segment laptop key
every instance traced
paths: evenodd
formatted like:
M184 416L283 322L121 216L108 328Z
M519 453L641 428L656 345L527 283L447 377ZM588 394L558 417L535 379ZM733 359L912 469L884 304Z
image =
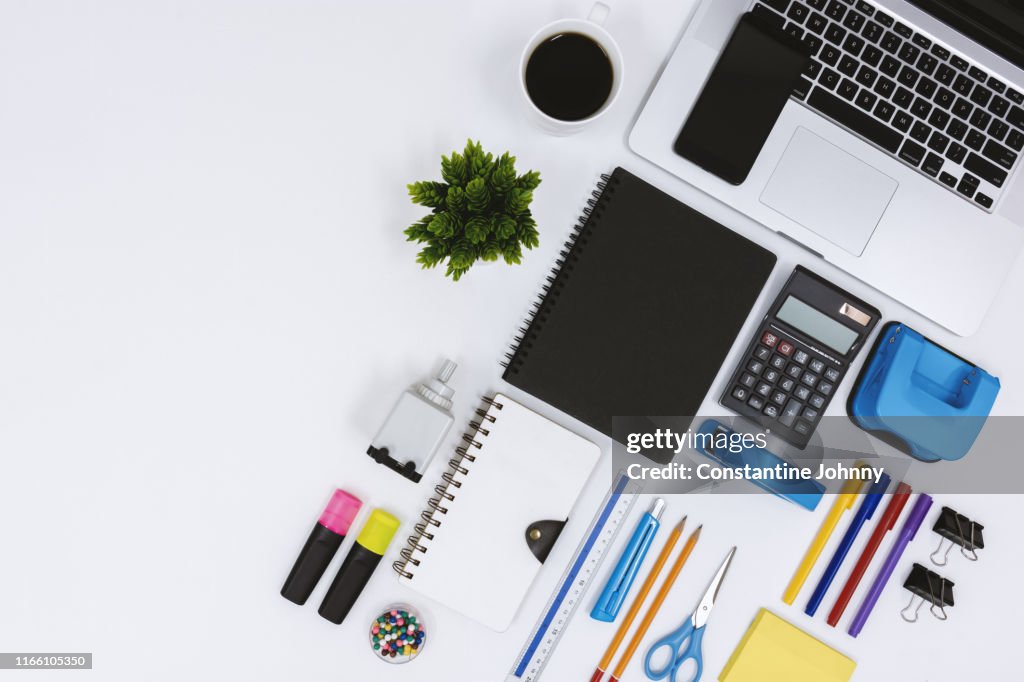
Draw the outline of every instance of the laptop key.
M933 131L928 142L928 147L941 155L945 151L951 139L946 135L938 131Z
M795 97L800 100L804 100L810 91L813 85L811 81L804 77L800 77L793 89L792 94Z
M997 95L993 97L988 106L988 110L996 116L1004 116L1008 110L1010 105L1009 101Z
M951 108L955 100L955 96L953 92L943 87L939 87L937 90L933 99L937 106L947 110Z
M965 60L958 56L955 55L950 58L950 62L954 68L960 71L966 71L969 65Z
M892 94L896 87L895 82L883 76L876 81L874 88L876 93L883 97L888 97Z
M1001 187L1006 180L1007 174L1004 170L987 160L977 154L972 152L967 157L963 164L967 170L997 187Z
M887 55L883 59L879 68L882 72L891 77L895 78L899 73L901 65L899 61L892 57Z
M958 93L965 96L969 94L973 86L973 82L965 75L962 74L957 76L953 84L953 89Z
M843 49L848 53L856 57L860 54L860 52L864 45L864 40L855 34L852 33L848 35L843 44Z
M762 0L770 7L780 13L784 13L789 3L789 0Z
M992 207L993 200L989 197L980 192L975 195L975 202L987 209Z
M984 134L976 129L971 129L967 135L964 143L970 148L976 151L980 151L984 145L986 139Z
M824 41L820 37L813 35L805 34L803 41L805 45L809 48L812 57L817 55Z
M921 167L924 172L932 177L936 177L941 170L944 160L942 157L934 153L929 153Z
M893 28L894 31L900 35L905 38L911 38L913 34L913 30L908 26L898 21Z
M841 21L847 11L845 5L837 0L831 0L828 5L825 11L827 15L836 21Z
M958 192L970 198L974 195L978 188L980 183L978 179L969 174L965 174L961 179L961 180L957 187Z
M951 174L944 171L939 174L939 181L951 188L955 188L957 181L956 177Z
M969 120L972 125L980 129L983 129L987 127L992 116L980 108L974 111Z
M912 166L917 167L925 156L925 148L912 140L907 139L904 143L899 153L899 158Z
M987 131L990 137L998 141L1002 142L1010 129L1008 124L999 119L993 119L993 120Z
M886 51L892 54L896 53L903 41L896 34L889 30L881 39L881 47Z
M988 87L994 91L998 93L1002 93L1006 91L1006 86L1003 82L998 80L995 76L990 76L987 82Z
M915 34L912 39L913 43L923 49L927 50L932 44L930 39L921 34Z
M811 9L799 2L794 2L789 9L787 16L795 22L799 24L802 24L809 14Z
M1024 94L1013 88L1009 88L1006 93L1007 97L1012 101L1018 104L1024 104Z
M869 42L872 43L877 43L884 33L884 30L881 25L873 21L868 21L860 34Z
M961 163L968 151L964 146L955 142L949 146L946 153L946 157L955 163Z
M821 35L827 26L829 21L822 15L815 12L812 12L806 24L806 28L810 31L816 34Z
M969 101L962 97L958 97L955 103L952 110L955 115L965 120L968 119L974 107Z
M993 92L982 85L978 85L972 93L970 97L971 101L980 106L986 106L991 98Z
M793 22L789 22L785 27L784 31L795 39L800 40L802 39L804 34L804 30L799 26Z
M877 100L877 96L865 88L861 90L856 99L856 104L866 111L871 111L872 107Z
M956 74L955 70L951 67L945 64L941 64L936 70L935 75L936 80L945 85L950 85L955 78Z
M860 31L866 21L866 17L858 12L850 10L843 21L843 25L852 31L856 32Z
M818 80L818 84L830 90L834 90L836 87L841 77L838 73L828 68L824 68Z
M838 70L845 75L853 77L856 73L859 64L857 60L848 54L844 54L841 58L838 66Z
M903 87L899 87L892 99L895 104L901 108L908 109L913 101L914 96L912 92Z
M821 62L814 60L809 60L804 70L804 75L812 79L816 78L821 68Z
M858 0L856 4L856 9L867 16L871 16L875 13L875 8L871 5L863 0Z
M989 139L985 145L982 154L987 158L1006 169L1011 169L1017 159L1017 154L1012 151L995 140Z
M929 99L935 93L937 86L936 82L926 77L922 77L919 81L915 89L916 92Z
M844 78L838 87L837 92L842 98L852 101L854 98L858 90L858 86L851 80L847 78Z
M946 126L951 117L948 113L936 107L928 118L928 123L938 130L943 130Z
M931 52L940 60L945 60L949 59L951 53L945 48L938 44L933 44L931 48Z
M820 55L820 59L825 63L831 66L835 66L842 54L839 49L831 45L826 45Z
M917 63L917 68L927 75L932 75L938 64L938 59L929 54L923 52Z
M897 78L900 83L908 87L913 87L916 83L920 75L910 66L905 65L902 68Z
M861 60L866 64L872 67L877 67L883 55L880 49L872 45L868 45L861 55Z
M838 24L833 23L827 28L824 35L825 39L839 46L846 35L846 29L843 28Z
M926 119L932 108L931 103L921 97L917 97L909 110L917 117L922 119Z
M983 83L987 81L987 75L985 71L976 66L970 67L968 72L971 77Z
M903 111L898 111L892 120L892 125L897 129L905 133L909 128L913 121L913 117Z
M1011 130L1006 139L1006 144L1011 148L1017 151L1021 151L1024 150L1024 132L1017 130Z
M856 81L863 86L867 87L871 87L874 83L878 75L876 71L865 65L862 65L856 76Z
M879 100L874 109L874 115L882 121L887 122L890 120L895 112L895 107L890 103L884 100Z
M1024 109L1018 106L1012 106L1006 116L1006 120L1012 125L1020 129L1024 129Z
M950 137L956 140L962 140L969 129L968 125L959 119L953 118L949 124L946 131Z
M914 64L920 53L920 49L909 42L905 42L899 51L898 56L905 62L909 64Z
M932 132L928 125L921 121L916 121L912 127L910 132L910 136L917 141L924 143L928 141L930 133Z
M874 16L874 18L877 22L886 27L892 27L894 23L894 19L889 15L879 10Z
M903 138L901 134L871 116L848 104L841 99L821 88L815 88L808 99L808 103L814 108L882 148L892 153L896 153Z
M824 10L827 4L827 0L806 0L808 5L809 5L815 9Z

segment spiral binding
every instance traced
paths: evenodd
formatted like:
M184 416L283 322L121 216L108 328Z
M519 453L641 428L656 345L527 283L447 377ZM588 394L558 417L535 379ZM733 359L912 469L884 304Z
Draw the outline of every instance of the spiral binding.
M607 202L614 193L619 178L603 173L584 209L559 255L551 272L546 278L537 299L532 305L509 350L500 363L506 370L504 375L516 374L522 366L533 343L540 333L568 278L586 246L593 228L601 216Z
M449 512L448 505L455 500L458 490L462 485L462 481L455 479L456 474L466 477L470 470L463 465L475 462L478 456L471 451L482 449L483 445L478 438L486 438L490 433L490 428L484 423L491 424L497 421L496 417L487 410L478 408L475 412L478 418L470 422L471 432L463 434L462 439L466 445L461 445L455 449L456 454L448 462L449 470L442 474L443 483L434 487L435 495L427 501L428 508L420 512L422 521L414 525L415 532L407 538L406 545L401 551L402 560L396 561L392 564L393 569L402 577L412 579L415 575L407 569L411 566L420 566L420 561L413 553L426 553L429 548L422 543L431 541L435 538L433 528L439 528L443 522L443 516ZM504 406L491 398L484 396L483 401L487 406L501 410Z

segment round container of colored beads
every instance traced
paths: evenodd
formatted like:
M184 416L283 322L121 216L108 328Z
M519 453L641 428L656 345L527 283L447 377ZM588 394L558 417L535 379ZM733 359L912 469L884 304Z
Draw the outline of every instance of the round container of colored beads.
M399 664L414 660L422 651L425 644L426 627L419 612L408 604L392 604L384 609L370 624L369 637L375 656L391 664Z

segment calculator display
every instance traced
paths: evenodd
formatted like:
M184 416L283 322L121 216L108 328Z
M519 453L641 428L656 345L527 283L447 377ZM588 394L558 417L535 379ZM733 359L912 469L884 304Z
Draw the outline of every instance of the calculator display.
M777 318L793 327L844 355L848 352L859 337L859 333L849 328L793 296L789 296L776 313Z

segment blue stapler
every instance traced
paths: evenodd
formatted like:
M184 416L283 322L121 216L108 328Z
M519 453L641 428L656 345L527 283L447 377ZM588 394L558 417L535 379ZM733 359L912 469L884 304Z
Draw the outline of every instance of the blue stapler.
M899 322L890 322L882 329L877 342L849 398L848 413L858 426L917 459L928 462L960 459L968 453L982 428L1000 389L999 380L984 370L945 349Z

